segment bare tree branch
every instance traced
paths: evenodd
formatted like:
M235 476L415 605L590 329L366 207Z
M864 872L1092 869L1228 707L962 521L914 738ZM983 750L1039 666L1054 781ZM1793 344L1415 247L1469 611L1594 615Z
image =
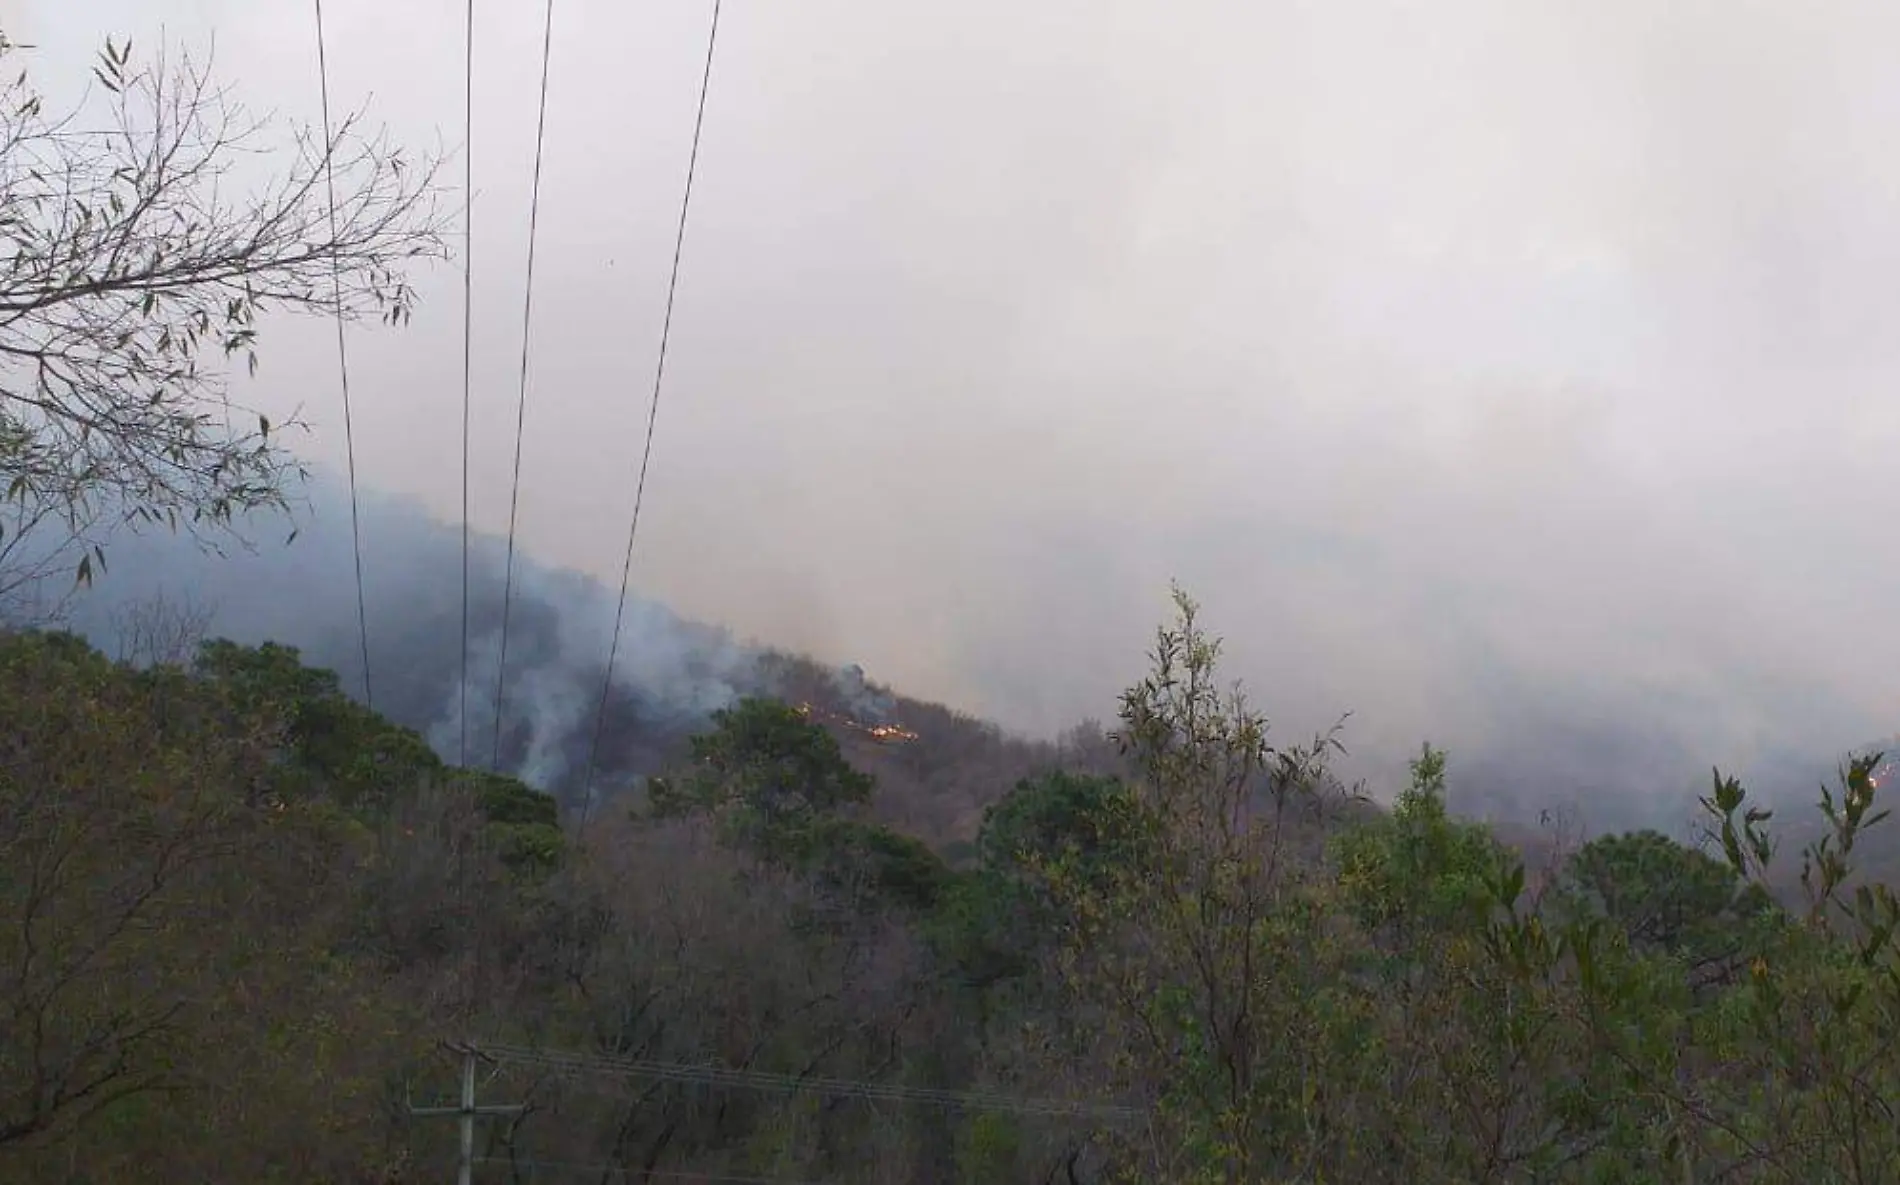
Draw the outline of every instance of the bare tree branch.
M360 111L343 119L328 142L301 125L280 133L213 82L208 66L161 49L146 63L109 39L94 69L95 85L73 110L53 117L25 73L0 86L0 489L21 512L15 528L57 529L82 541L96 526L124 522L225 529L245 511L286 507L286 491L304 473L278 442L280 427L229 398L228 362L241 355L255 373L259 313L284 310L405 324L415 303L407 269L446 253L436 157L412 162L381 133L366 133ZM266 179L249 196L233 196L233 169L249 157L268 161ZM339 179L334 220L321 180L331 168ZM78 554L81 580L90 576L94 544ZM20 50L0 36L0 63ZM0 550L0 592L7 553Z

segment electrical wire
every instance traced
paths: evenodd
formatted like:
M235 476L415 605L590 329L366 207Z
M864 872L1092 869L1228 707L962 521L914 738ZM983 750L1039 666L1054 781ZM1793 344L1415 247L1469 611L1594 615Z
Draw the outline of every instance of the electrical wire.
M605 1180L622 1179L675 1180L706 1183L710 1185L816 1185L791 1179L732 1175L699 1171L631 1168L613 1164L548 1160L529 1157L514 1158L494 1156L473 1157L475 1163L502 1165L527 1169L532 1175L544 1169L573 1174L600 1174Z
M652 452L684 242L700 146L721 9L720 0L713 0L705 57L671 265L643 450L637 480L616 613L583 784L580 830L583 835L591 815L593 785L609 695L622 632L635 543Z
M499 772L501 753L513 574L529 372L535 257L551 55L553 0L546 0L540 88L531 194L524 298L519 388L500 634L493 746L491 768Z
M354 442L351 391L341 289L341 262L335 248L337 240L337 209L334 170L335 141L332 126L323 7L322 0L314 0L324 145L324 153L333 280L333 300L347 465L355 586L363 673L364 705L373 710L373 701L363 564L356 457Z
M791 1074L557 1051L509 1045L482 1044L481 1053L498 1061L574 1074L627 1077L783 1093L806 1092L887 1102L906 1102L1050 1117L1074 1117L1129 1121L1141 1118L1142 1112L1133 1108L1085 1101L1025 1098L990 1092L956 1091L883 1082L801 1076Z
M465 31L465 72L464 187L467 206L465 210L462 427L461 442L461 659L459 702L460 735L458 765L467 766L468 732L467 696L468 692L470 628L470 438L472 375L472 217L474 201L472 159L474 28L474 0L467 0Z

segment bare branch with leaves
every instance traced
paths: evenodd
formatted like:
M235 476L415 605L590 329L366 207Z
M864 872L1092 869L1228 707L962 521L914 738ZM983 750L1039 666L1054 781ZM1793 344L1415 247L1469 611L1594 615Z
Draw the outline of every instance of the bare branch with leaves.
M297 311L405 324L415 304L408 269L446 251L436 157L413 162L352 113L328 140L299 125L282 134L213 81L209 66L161 48L148 60L108 40L85 99L55 116L24 71L0 87L0 478L18 530L54 517L70 538L121 522L226 529L245 511L286 507L286 492L304 473L279 442L280 426L229 398L229 362L238 358L255 374L261 315ZM238 166L254 158L266 162L260 182L245 195ZM94 542L77 557L82 582L102 558ZM333 218L323 179L332 170L338 181ZM21 52L0 35L0 62Z

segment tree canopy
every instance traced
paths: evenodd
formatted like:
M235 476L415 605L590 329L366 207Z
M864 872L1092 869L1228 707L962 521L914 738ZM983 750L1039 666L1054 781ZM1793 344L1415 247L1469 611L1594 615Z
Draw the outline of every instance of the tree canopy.
M525 1180L532 1165L821 1181L1889 1181L1900 1166L1900 1138L1884 1116L1900 1088L1890 1049L1900 1034L1900 902L1853 867L1880 815L1870 762L1853 760L1821 801L1822 836L1805 852L1806 901L1778 900L1763 887L1777 858L1765 811L1719 773L1706 799L1708 852L1651 831L1594 837L1532 876L1518 852L1446 808L1455 765L1426 745L1388 810L1331 812L1330 737L1287 746L1218 670L1219 647L1182 596L1119 720L1123 776L1054 769L998 789L956 868L898 824L862 759L892 760L775 700L744 700L719 713L647 795L571 838L554 800L500 774L448 767L415 734L359 706L290 647L207 641L188 663L115 663L68 633L0 635L0 1059L0 1180L344 1179L392 1183L453 1164L450 1133L410 1119L402 1101L454 1083L432 1043L478 1035L498 1058L485 1087L528 1108L483 1130L480 1181Z

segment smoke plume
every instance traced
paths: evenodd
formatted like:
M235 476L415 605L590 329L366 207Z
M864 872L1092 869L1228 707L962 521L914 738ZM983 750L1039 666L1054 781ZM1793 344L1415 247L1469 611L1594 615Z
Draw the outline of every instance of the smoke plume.
M512 586L507 592L506 677L502 673L505 542L478 534L470 547L467 646L463 650L460 530L431 518L411 501L367 493L364 498L364 586L368 621L370 694L374 707L422 733L445 758L498 767L566 798L583 782L598 723L601 739L598 782L606 787L650 772L712 713L744 695L771 692L758 647L741 643L725 631L688 621L652 600L630 593L614 647L616 591L588 578L547 568L517 548ZM243 525L250 545L209 548L163 532L122 535L108 546L109 569L71 602L68 624L114 656L134 658L125 626L158 601L200 614L205 633L251 644L271 640L298 647L307 662L337 671L346 690L361 699L364 679L346 501L333 480L317 477L296 515L297 537L285 543L289 524L258 520ZM615 650L612 684L605 680L609 649Z
M825 699L829 709L866 724L897 723L894 692L869 681L861 665L790 667L785 656L719 627L698 623L635 591L627 599L617 647L613 638L617 591L587 576L548 567L518 548L507 613L507 672L501 677L505 542L479 533L471 541L467 646L462 646L461 529L433 518L411 500L369 492L363 498L364 577L373 706L424 735L447 760L500 768L571 803L579 799L594 755L593 791L608 795L661 768L716 711L749 694ZM1532 678L1502 661L1473 671L1465 711L1481 711L1488 724L1478 735L1453 741L1453 806L1468 815L1526 822L1559 808L1592 829L1641 825L1682 831L1714 763L1742 775L1771 796L1808 792L1832 767L1834 754L1763 743L1744 753L1709 753L1694 741L1718 729L1685 716L1681 704ZM360 698L364 687L346 499L334 479L319 475L296 515L297 537L286 544L289 523L247 523L250 545L213 551L164 532L120 536L109 547L110 568L71 604L67 623L110 653L127 658L165 629L152 607L195 617L208 636L295 645L310 663L337 671L346 690ZM1296 687L1255 687L1267 707L1296 697ZM1389 775L1367 787L1378 798L1397 788ZM1344 735L1349 750L1362 739L1350 723Z

